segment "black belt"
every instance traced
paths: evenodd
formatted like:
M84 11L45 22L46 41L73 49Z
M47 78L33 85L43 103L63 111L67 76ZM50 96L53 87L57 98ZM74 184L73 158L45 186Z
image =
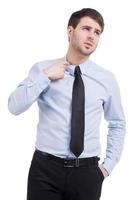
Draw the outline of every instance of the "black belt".
M96 156L96 157L80 158L61 158L48 153L44 152L41 151L36 149L36 153L37 153L44 156L48 159L53 160L57 162L62 164L65 167L76 167L87 166L92 165L97 166L98 164L98 160L99 162L100 158Z

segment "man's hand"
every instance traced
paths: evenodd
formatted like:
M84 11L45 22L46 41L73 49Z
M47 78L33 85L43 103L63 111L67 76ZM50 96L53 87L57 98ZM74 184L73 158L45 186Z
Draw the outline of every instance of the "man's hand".
M64 78L65 70L65 65L66 65L70 64L66 61L59 61L58 63L54 64L43 70L44 74L46 74L50 80L64 79L62 78Z
M109 174L105 168L101 165L99 165L99 167L101 171L103 174L103 175L105 179L108 175L109 177Z

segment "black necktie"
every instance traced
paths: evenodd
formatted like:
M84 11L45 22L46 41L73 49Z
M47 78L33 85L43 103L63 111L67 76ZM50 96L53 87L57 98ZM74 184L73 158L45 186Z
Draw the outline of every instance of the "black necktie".
M81 72L79 66L76 66L74 74L75 75L75 79L73 85L72 102L72 110L71 127L71 135L70 148L73 153L76 157L80 157L79 156L82 152L84 148L84 121L85 116L84 112L85 98L84 86L83 81L81 77Z

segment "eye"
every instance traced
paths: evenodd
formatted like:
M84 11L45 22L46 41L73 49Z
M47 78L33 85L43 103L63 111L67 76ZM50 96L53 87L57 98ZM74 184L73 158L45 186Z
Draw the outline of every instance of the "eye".
M92 30L90 28L86 28L87 32L88 31Z
M95 31L95 34L99 36L100 34L100 32L99 31Z
M85 27L82 29L89 31L92 29L89 27Z

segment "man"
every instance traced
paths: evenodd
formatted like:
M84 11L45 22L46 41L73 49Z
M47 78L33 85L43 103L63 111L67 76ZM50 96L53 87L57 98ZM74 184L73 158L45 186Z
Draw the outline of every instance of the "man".
M112 73L104 69L93 62L89 58L91 54L95 51L104 28L104 23L103 18L99 12L90 8L85 8L72 14L69 20L67 29L69 44L68 50L66 56L60 59L44 61L35 64L30 71L28 77L20 83L16 90L9 96L9 109L11 113L17 115L25 111L37 100L39 108L39 121L37 129L37 134L36 149L32 161L29 173L28 182L28 189L27 200L99 200L101 195L101 189L103 180L109 175L120 158L123 146L125 131L125 121L123 111L121 104L119 89L116 81ZM99 166L98 162L100 153L99 130L100 121L103 111L105 119L108 121L108 129L106 156L103 163Z

